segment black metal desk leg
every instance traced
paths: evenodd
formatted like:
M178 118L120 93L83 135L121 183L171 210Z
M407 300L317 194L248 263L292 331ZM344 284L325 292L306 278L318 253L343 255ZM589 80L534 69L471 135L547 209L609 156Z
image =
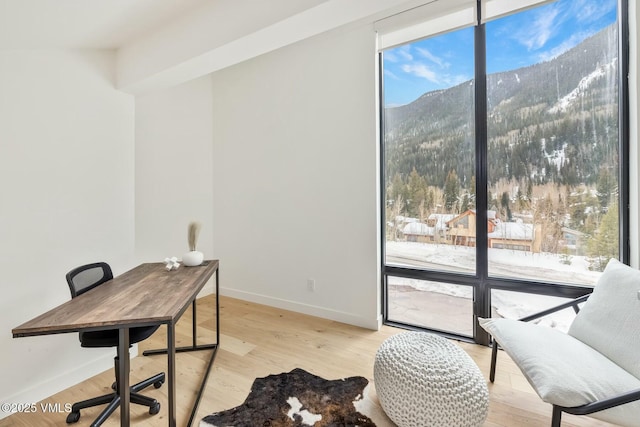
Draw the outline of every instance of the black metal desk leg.
M215 289L216 295L216 348L220 343L220 319L219 296L219 269L216 269L215 274L216 280Z
M215 359L220 340L219 329L219 274L217 269L216 271L216 343L214 344L204 345L198 346L196 342L196 328L195 324L196 314L196 305L194 299L193 308L193 317L194 321L193 332L193 347L190 349L185 347L185 351L205 349L211 348L213 350L206 369L194 404L186 427L191 427L197 413L201 399L205 389L212 365Z
M215 271L216 282L215 286L216 308L215 318L216 326L216 342L212 344L197 344L197 316L196 299L192 303L192 344L187 346L176 347L175 342L175 323L167 323L167 349L161 349L147 350L142 353L146 356L160 354L168 354L168 377L169 423L170 427L174 427L176 424L175 412L176 414L175 391L175 372L176 368L175 361L175 353L205 350L213 350L207 366L194 404L192 408L189 420L186 426L190 427L195 419L196 414L204 391L211 368L215 359L220 341L220 316L219 293L219 270Z
M197 346L197 317L196 302L196 298L192 303L192 344L195 349Z
M192 344L186 346L176 347L175 351L179 353L195 351L216 349L220 340L219 329L219 301L216 289L216 343L210 344L197 344L197 325L196 321L197 317L196 301L194 300L192 304ZM143 353L144 356L163 354L167 354L167 349L154 349L152 350L145 350Z
M120 328L119 331L118 354L119 361L118 366L120 400L121 422L121 427L130 427L130 397L129 378L130 368L129 347L130 343L129 330L128 328Z
M175 341L175 324L170 322L167 326L167 356L168 383L169 427L176 427L176 383L175 378L176 374L175 357L176 352Z

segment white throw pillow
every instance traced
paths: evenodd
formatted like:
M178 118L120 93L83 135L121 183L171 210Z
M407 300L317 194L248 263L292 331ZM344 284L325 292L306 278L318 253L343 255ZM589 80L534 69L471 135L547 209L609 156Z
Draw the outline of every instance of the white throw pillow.
M594 291L576 317L569 330L568 334L595 349L638 378L640 378L640 301L637 296L640 289L640 272L612 258L596 285Z

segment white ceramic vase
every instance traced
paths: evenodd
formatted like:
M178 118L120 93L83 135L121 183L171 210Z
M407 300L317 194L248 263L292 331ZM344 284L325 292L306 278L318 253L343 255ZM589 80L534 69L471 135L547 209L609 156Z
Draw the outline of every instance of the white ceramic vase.
M188 266L196 266L201 265L204 259L204 256L202 252L198 251L191 251L186 253L185 253L182 258L183 265Z

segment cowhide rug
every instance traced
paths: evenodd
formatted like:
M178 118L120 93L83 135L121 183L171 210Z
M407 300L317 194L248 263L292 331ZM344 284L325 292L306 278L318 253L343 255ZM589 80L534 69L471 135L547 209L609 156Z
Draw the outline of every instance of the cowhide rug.
M290 372L255 379L247 398L240 406L203 417L199 427L262 427L302 427L306 426L321 427L345 427L349 426L372 427L386 427L392 425L380 407L368 397L368 379L358 376L335 380L326 380L300 369L295 369ZM374 423L374 418L378 424Z

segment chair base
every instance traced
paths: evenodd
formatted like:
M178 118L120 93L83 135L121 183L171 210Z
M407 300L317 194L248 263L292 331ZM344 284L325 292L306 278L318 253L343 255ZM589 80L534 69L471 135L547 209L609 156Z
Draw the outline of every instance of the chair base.
M116 392L89 399L73 404L72 409L67 418L66 422L69 424L77 422L80 418L80 410L91 407L108 404L105 408L91 425L91 427L99 427L120 405L121 398L117 389ZM150 415L154 415L158 413L160 409L160 404L157 400L137 393L153 384L154 388L160 388L165 381L165 373L159 373L152 377L138 383L130 387L130 402L136 404L148 406Z

